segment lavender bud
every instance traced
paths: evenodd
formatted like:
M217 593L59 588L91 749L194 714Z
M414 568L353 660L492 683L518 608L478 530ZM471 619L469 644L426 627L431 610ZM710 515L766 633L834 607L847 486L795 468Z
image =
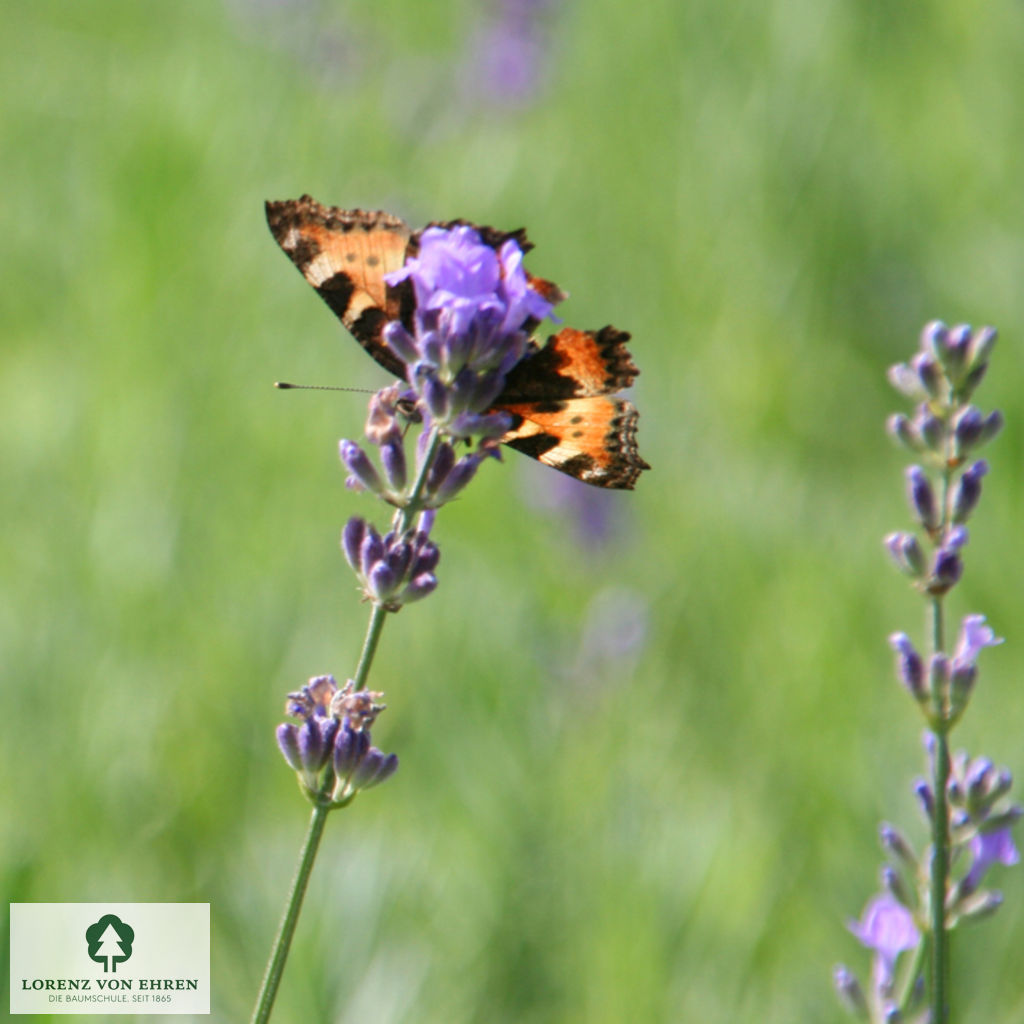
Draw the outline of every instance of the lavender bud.
M328 749L324 742L324 737L320 728L320 720L316 717L310 717L298 728L298 748L303 768L308 772L314 773L320 769L325 762L325 756Z
M914 792L927 820L931 821L934 815L935 806L934 797L931 787L922 779L918 779L914 785Z
M937 319L927 323L921 331L919 346L920 352L930 352L938 358L939 353L946 345L950 328L942 321Z
M303 770L302 760L300 755L297 734L298 730L295 725L288 723L283 723L277 727L276 734L277 741L282 754L287 763L294 771L299 772Z
M432 505L439 506L453 499L473 479L481 460L472 453L461 458L433 491L431 499Z
M404 589L401 596L401 603L410 604L427 596L435 590L437 585L437 578L432 572L424 572L415 576L412 580Z
M424 572L432 572L439 562L440 554L439 546L424 538L418 542L420 546L410 575L414 577Z
M923 353L918 353L911 361L911 367L916 374L920 383L920 387L928 398L935 399L940 398L943 393L943 378L941 370L935 359Z
M382 332L384 340L388 346L403 362L409 365L413 364L420 358L414 339L399 321L395 320L385 324Z
M980 411L971 404L960 409L952 420L954 447L954 454L957 459L963 459L979 441L984 425L984 419Z
M918 865L918 859L908 840L894 827L887 823L883 823L879 830L880 838L883 848L894 855L898 860L908 868L916 872Z
M997 435L1001 430L1004 424L1004 420L1002 414L999 410L995 410L984 419L980 437L979 438L979 445L986 443Z
M941 365L948 379L955 384L959 381L966 363L968 348L970 341L970 328L965 325L959 325L950 329L930 332L926 329L930 350Z
M997 340L997 333L994 328L985 326L976 331L972 337L968 350L967 363L972 371L979 366L986 365Z
M341 541L342 549L351 568L357 572L361 569L360 549L366 533L366 522L359 517L351 517L342 530Z
M965 775L966 796L968 805L973 811L980 809L989 787L990 780L996 771L994 763L989 758L979 757L970 762Z
M394 572L386 562L380 561L373 565L366 575L367 588L373 598L379 603L387 601L392 595L399 581Z
M436 421L443 422L447 420L450 412L449 391L434 373L424 374L420 391L429 412Z
M929 532L933 532L938 526L939 522L934 494L930 481L921 466L913 465L906 469L907 492L912 511L918 520Z
M951 709L954 714L959 714L966 707L973 689L977 674L977 666L972 663L965 664L954 662L950 677L950 697Z
M910 451L917 453L921 452L925 447L921 438L906 415L897 413L890 416L886 422L887 432L897 441Z
M942 419L933 414L926 404L922 404L915 417L915 426L924 444L933 452L938 453L943 451L946 438L946 426Z
M356 483L366 489L378 494L382 493L383 485L378 473L363 450L355 443L346 439L342 439L339 444L339 452L341 459Z
M368 525L366 534L361 544L359 561L361 573L364 577L368 577L373 568L384 556L385 548L383 540L372 525Z
M917 372L904 362L890 367L887 372L887 378L892 386L898 391L912 400L918 400L928 397L922 386Z
M959 524L965 522L976 507L981 495L981 481L983 476L987 474L989 466L985 460L980 460L975 462L962 473L955 487L952 502L952 521Z
M851 1012L865 1020L869 1019L869 1009L865 995L856 977L843 965L837 965L833 971L833 982L837 993L846 1008Z
M391 545L385 557L385 563L391 571L396 579L400 579L405 576L412 559L412 545L407 541L401 541Z
M931 577L927 588L929 593L935 595L943 594L953 587L959 580L962 574L962 561L956 548L947 546L939 549L936 553Z
M1020 806L1012 805L1002 812L995 814L990 814L986 819L986 831L995 831L1008 829L1015 825L1024 814L1024 810Z
M400 491L405 487L407 480L407 467L404 449L401 439L386 441L381 447L380 452L381 462L391 488L396 491Z
M982 890L961 900L957 908L960 919L966 921L977 921L990 916L996 912L1003 903L1003 896L1001 892L989 890Z
M896 532L886 536L885 541L886 548L898 569L914 579L921 579L927 572L927 565L924 553L916 537L912 534L901 532Z
M967 373L965 377L959 386L959 393L964 396L970 396L981 382L987 372L988 366L988 362L980 362L974 366Z
M422 352L422 361L427 367L440 368L446 361L446 355L441 334L436 328L431 328L420 334L420 348ZM436 310L439 322L442 310Z
M890 865L883 865L880 872L881 886L888 891L899 903L908 908L913 908L916 903L912 894L908 890L900 874Z
M370 748L370 734L366 731L352 729L346 722L339 731L335 740L333 752L333 767L339 782L347 783L356 766Z
M350 784L355 790L362 790L367 789L384 781L392 775L397 768L398 760L395 754L385 755L375 747L371 747L356 765L351 777Z
M913 697L920 702L926 699L927 693L923 684L924 673L922 660L906 633L893 633L889 639L890 645L898 653L898 675L900 680Z
M446 441L440 444L435 453L432 464L427 476L427 488L429 492L434 492L440 487L455 464L455 454L453 446Z
M1012 775L1007 769L1001 769L994 774L989 780L989 786L985 795L989 804L993 803L1000 798L1008 793L1012 786Z

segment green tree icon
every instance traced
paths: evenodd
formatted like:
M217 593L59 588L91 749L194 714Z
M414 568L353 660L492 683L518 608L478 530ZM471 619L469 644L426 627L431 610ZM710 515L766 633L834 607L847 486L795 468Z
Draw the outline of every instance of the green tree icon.
M88 945L88 952L91 959L104 964L104 972L116 972L116 965L129 959L132 953L132 945L135 933L131 927L112 914L106 914L87 929L85 935Z

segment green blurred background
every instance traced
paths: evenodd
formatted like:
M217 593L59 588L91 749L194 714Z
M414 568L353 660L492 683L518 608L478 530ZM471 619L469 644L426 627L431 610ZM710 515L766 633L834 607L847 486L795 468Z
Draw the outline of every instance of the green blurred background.
M976 699L954 739L1024 775L1021 612L1024 281L1024 11L1018 3L695 2L238 1L34 3L8 4L0 55L3 178L0 388L0 650L3 670L0 877L10 901L210 901L216 1021L247 1019L308 813L272 739L286 693L317 672L351 673L367 617L336 544L341 523L374 503L345 490L335 442L362 429L363 397L274 392L274 378L375 387L385 380L278 251L264 224L262 202L310 192L325 203L393 210L414 223L456 217L531 231L530 269L568 288L567 323L632 331L642 451L653 467L631 495L565 495L559 478L511 452L438 519L442 582L435 596L389 621L371 682L389 699L374 740L403 761L397 778L331 819L277 1007L280 1021L565 1024L841 1020L829 976L839 959L863 972L868 958L845 928L877 886L877 821L893 820L924 841L908 783L922 767L919 717L893 680L887 632L920 634L921 602L886 565L879 537L906 524L901 455L884 437L884 415L902 405L885 383L886 366L909 355L927 319L997 324L1003 337L979 401L1006 412L951 615L981 610L1009 643L984 657ZM1024 882L1020 870L993 872L1007 905L953 943L956 1020L1000 1023L1023 1019ZM580 530L603 515L603 537Z

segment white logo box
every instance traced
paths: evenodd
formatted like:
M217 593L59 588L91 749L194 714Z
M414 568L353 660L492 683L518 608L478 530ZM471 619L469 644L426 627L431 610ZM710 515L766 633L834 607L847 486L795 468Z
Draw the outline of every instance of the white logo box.
M208 903L11 903L10 908L10 1014L208 1014L210 1010L210 911Z

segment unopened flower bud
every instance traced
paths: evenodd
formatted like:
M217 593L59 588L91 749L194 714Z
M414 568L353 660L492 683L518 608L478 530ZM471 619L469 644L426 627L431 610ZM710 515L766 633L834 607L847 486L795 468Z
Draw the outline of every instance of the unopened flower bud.
M439 506L446 503L456 497L473 478L480 464L480 459L474 452L460 458L433 491L431 498L432 504Z
M959 580L962 574L963 566L959 553L958 548L947 546L939 549L936 553L931 576L927 588L929 593L935 595L943 594L953 587Z
M383 490L383 484L376 469L360 446L349 440L343 438L339 444L339 453L342 461L351 475L350 480L355 486L380 494Z
M915 373L926 396L932 399L937 399L943 396L944 384L942 372L936 360L932 357L923 353L918 353L911 361L911 367Z
M1001 430L1004 424L1003 414L998 410L994 410L985 418L979 440L979 445L987 442L996 436Z
M959 919L965 921L977 921L989 917L997 911L1003 902L1003 896L1001 892L990 890L983 890L972 894L961 900L957 908Z
M931 821L934 815L935 806L934 797L932 790L928 783L922 779L918 779L914 785L914 792L925 816L927 820Z
M918 865L918 858L909 841L893 826L884 822L880 827L879 832L880 838L883 848L894 855L903 864L909 869L916 872Z
M435 590L437 585L437 577L431 572L424 571L415 576L402 592L401 599L403 604L410 604L427 596Z
M945 447L946 437L946 426L943 420L935 415L925 402L921 404L914 418L913 425L925 446L934 453L941 453Z
M912 511L920 523L930 532L938 528L939 521L935 498L931 483L921 466L913 465L906 470L907 492Z
M960 524L967 520L976 507L980 498L982 487L981 483L982 477L988 473L988 464L984 459L975 462L961 474L953 492L952 505L952 522Z
M900 571L914 579L921 579L926 573L928 568L925 555L915 535L903 532L888 534L884 541L887 549L894 563Z
M898 654L898 675L901 682L916 700L921 701L925 700L927 696L923 681L924 677L924 670L922 660L907 634L902 632L892 634L889 639L890 645Z
M925 449L925 445L909 419L906 415L898 413L890 416L886 422L887 433L909 450L913 452L918 453Z
M930 331L926 328L925 335L928 340L930 352L934 355L951 383L955 384L959 382L965 366L971 337L970 328L966 325L960 325L947 329L943 325L942 329Z
M367 525L365 521L359 517L352 517L348 521L342 531L341 540L342 549L349 564L358 573L361 569L361 562L360 549L366 534Z
M400 491L404 488L407 481L407 467L403 442L399 438L388 441L381 445L380 454L381 462L391 488L395 491Z
M954 662L950 676L950 702L952 713L958 714L962 712L968 703L977 675L977 668L974 663L960 664Z
M889 892L897 901L905 907L912 908L915 904L914 896L908 891L901 875L889 864L881 866L880 875L880 880L883 888Z
M970 371L987 364L997 339L997 332L994 328L986 326L981 328L974 332L968 349L967 362Z
M833 972L833 981L836 991L844 1005L848 1010L864 1020L869 1019L869 1009L865 995L861 986L857 979L849 969L843 965L837 965Z
M971 404L960 409L954 417L952 423L954 444L953 448L955 459L962 460L976 446L980 438L984 424L984 418L979 409Z

